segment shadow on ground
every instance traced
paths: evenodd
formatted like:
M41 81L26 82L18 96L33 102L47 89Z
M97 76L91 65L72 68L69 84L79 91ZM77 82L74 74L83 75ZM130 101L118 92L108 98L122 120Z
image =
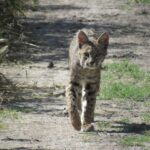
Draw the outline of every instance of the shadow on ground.
M149 131L150 129L150 125L145 123L137 124L139 123L133 123L119 122L115 122L115 125L112 125L108 131L107 130L106 128L105 132L110 133L130 133L143 134L145 131ZM97 132L103 132L105 131L97 130Z
M5 74L0 73L0 107L1 105L2 104L8 102L14 99L15 95L15 93L17 93L16 85L9 79L4 75ZM18 91L19 93L19 90ZM17 100L17 97L16 98Z
M65 105L64 94L64 90L59 88L60 89L50 88L45 88L41 87L43 88L16 88L16 91L12 94L14 94L12 99L10 100L12 101L3 101L2 105L1 105L3 109L9 109L10 111L12 110L16 112L26 113L35 114L46 114L58 116L64 116Z
M122 130L119 132L132 133L137 133L142 134L144 131L149 130L150 130L150 125L149 124L141 123L142 124L132 123L119 122L115 122L121 125L118 127Z
M47 12L62 10L80 10L87 9L89 8L76 6L70 5L57 5L51 4L53 5L42 5L38 6L38 10L41 11L46 12L49 11Z
M150 36L150 34L144 31L143 28L147 28L148 24L144 24L144 23L139 26L137 25L125 24L120 24L112 22L107 24L102 22L98 22L95 20L90 21L86 18L76 18L78 17L68 19L64 18L65 19L58 19L56 18L49 21L48 21L44 18L39 17L41 16L36 16L31 18L27 18L25 23L24 24L24 32L26 37L29 37L26 39L27 43L31 43L35 45L37 45L36 46L24 44L23 45L19 43L13 43L9 55L9 60L13 61L14 60L18 60L25 59L30 61L39 62L60 61L65 59L66 60L68 56L68 49L71 39L76 31L83 28L93 28L100 32L107 31L110 33L110 37L114 38L123 37L129 35L148 37ZM87 9L87 8L71 6L72 5L42 5L44 6L39 6L39 10L36 11L38 11L52 13L53 11L62 10L68 10L66 11L74 10L78 10ZM123 44L116 42L114 43L110 43L110 47L114 49L127 50L128 50L132 47L138 46L140 44L130 42Z

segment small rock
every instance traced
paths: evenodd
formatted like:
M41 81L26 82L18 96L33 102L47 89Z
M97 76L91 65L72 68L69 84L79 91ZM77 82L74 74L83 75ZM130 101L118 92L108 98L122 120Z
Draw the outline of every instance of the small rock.
M48 68L53 68L54 66L53 62L51 61L48 66Z
M20 76L22 74L18 73L17 72L17 76Z

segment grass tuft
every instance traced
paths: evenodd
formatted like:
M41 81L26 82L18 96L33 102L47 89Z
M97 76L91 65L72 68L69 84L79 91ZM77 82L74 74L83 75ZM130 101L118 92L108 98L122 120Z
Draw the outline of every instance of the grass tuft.
M115 99L124 99L122 100L128 99L133 100L142 101L149 98L150 96L150 90L149 92L150 86L150 82L149 77L150 79L150 73L148 72L146 72L140 69L137 65L131 64L126 60L118 63L106 64L104 68L106 68L104 72L102 72L101 86L101 90L98 97L100 99L104 99L108 100Z
M117 63L113 63L105 66L107 69L114 73L118 75L118 76L121 75L125 74L131 77L136 79L140 79L144 76L144 72L141 70L140 69L137 65L129 63L129 62L128 60L124 60L124 61Z
M150 136L148 135L130 135L132 136L127 136L122 138L120 141L121 144L125 146L144 146L144 143L149 143L150 141Z
M143 100L147 98L148 96L149 98L149 91L150 87L147 87L139 86L135 84L127 84L120 82L116 83L112 83L111 85L107 86L104 87L101 91L101 98L104 99L112 99L117 98L126 99L139 100Z
M14 119L18 119L19 117L19 115L17 111L10 109L1 109L0 112L0 118L1 120L7 118Z
M111 123L110 122L102 121L101 122L97 122L97 124L96 124L98 128L98 130L104 131L110 129L111 127Z
M145 112L141 114L142 120L145 122L149 124L150 122L150 112Z

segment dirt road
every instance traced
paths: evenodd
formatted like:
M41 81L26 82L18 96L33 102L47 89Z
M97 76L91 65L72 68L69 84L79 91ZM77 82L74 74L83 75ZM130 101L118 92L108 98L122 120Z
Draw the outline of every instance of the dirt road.
M109 50L106 62L112 61L115 59L119 61L123 58L127 58L133 63L138 65L145 70L150 70L150 61L149 57L150 43L150 10L147 6L128 5L126 0L121 0L119 1L113 0L57 0L53 1L43 0L39 0L39 5L36 11L27 12L27 19L24 20L24 29L26 32L27 41L33 44L24 48L23 53L21 47L17 49L15 53L11 54L13 59L14 55L19 60L25 60L30 63L20 64L16 64L8 65L3 63L0 67L0 72L2 73L23 89L20 94L21 100L5 105L11 109L17 111L18 119L5 119L3 120L8 126L7 130L0 131L0 149L27 150L33 149L64 150L101 150L140 150L145 149L140 146L127 147L120 144L119 139L128 134L137 134L135 130L128 130L131 128L140 128L139 132L141 132L145 127L150 129L150 127L145 125L141 126L138 121L138 115L143 109L147 109L141 102L133 103L124 102L120 103L108 101L97 101L96 112L96 121L95 123L96 131L92 133L83 133L74 131L69 122L68 118L64 113L65 106L64 89L68 79L68 59L67 59L69 43L74 34L78 29L85 28L93 28L98 32L108 31L110 34L110 43ZM128 117L132 117L135 124L125 124L113 121ZM106 124L100 129L97 123L100 121L108 121L110 125ZM147 144L145 148L150 148L150 144Z

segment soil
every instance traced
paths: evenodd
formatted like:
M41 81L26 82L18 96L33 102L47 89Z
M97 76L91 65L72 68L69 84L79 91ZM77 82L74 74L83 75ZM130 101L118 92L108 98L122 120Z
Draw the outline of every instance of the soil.
M8 129L0 132L0 149L27 150L33 149L50 150L89 150L87 149L98 150L102 149L107 150L142 150L144 147L136 146L129 147L123 146L119 143L120 138L127 135L140 134L146 129L150 129L149 125L143 124L139 116L141 111L148 109L142 102L132 102L98 101L96 107L95 131L91 133L84 133L75 131L71 126L69 119L65 112L66 105L65 104L64 90L67 83L69 74L68 65L68 48L72 37L77 30L83 28L93 28L99 33L106 31L108 31L110 35L110 43L107 57L105 62L112 62L115 60L119 61L125 58L138 65L143 69L150 72L150 51L150 6L138 5L129 5L127 0L122 0L118 1L114 0L59 0L52 1L44 0L40 0L36 10L33 10L26 13L27 18L23 20L25 34L23 37L26 42L23 48L16 42L13 48L17 50L10 54L10 58L14 60L15 57L19 61L24 60L28 63L18 63L6 64L4 63L0 65L0 72L22 89L19 96L19 100L14 101L4 105L3 107L8 107L19 112L19 119L5 119L4 122L8 124ZM109 128L101 129L97 124L97 122L109 122L111 126ZM124 123L120 121L123 118L130 118L133 123ZM150 144L147 144L145 148L150 149Z

